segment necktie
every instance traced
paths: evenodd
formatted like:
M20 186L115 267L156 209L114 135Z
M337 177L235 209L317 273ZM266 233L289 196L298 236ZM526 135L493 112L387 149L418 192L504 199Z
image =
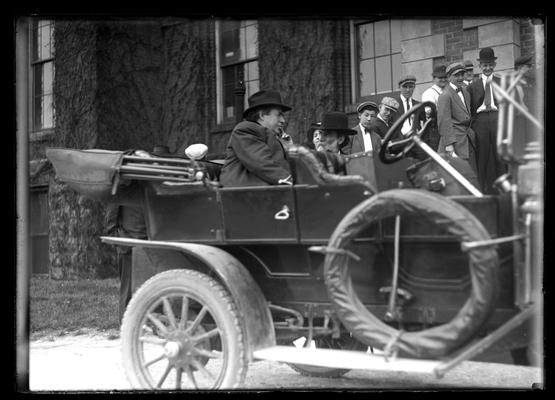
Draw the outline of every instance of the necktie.
M406 103L406 110L407 112L410 108L409 98L408 100L408 98L405 99ZM409 125L412 125L412 115L408 120Z
M485 96L484 103L486 107L486 109L490 109L491 107L490 80L488 79L486 79L485 92Z

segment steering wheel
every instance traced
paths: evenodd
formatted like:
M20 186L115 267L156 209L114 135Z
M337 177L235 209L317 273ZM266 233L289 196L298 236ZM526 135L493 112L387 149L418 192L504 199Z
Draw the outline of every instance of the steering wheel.
M410 109L394 122L384 137L379 154L380 160L384 163L391 164L400 160L416 145L415 134L419 139L426 130L431 119L427 120L423 127L419 131L415 131L415 125L413 124L410 132L405 138L395 142L391 141L395 132L404 122L408 118L424 107L429 106L435 106L434 102L427 101L418 104Z

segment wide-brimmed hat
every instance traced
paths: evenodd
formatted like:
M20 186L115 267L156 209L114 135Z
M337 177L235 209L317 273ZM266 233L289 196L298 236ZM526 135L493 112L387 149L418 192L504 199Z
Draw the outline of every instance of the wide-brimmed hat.
M416 78L414 75L406 74L408 75L404 75L399 78L398 85L401 86L407 83L414 83L416 82Z
M463 63L459 62L456 62L451 64L446 68L446 72L448 76L455 74L462 71L464 72L465 71L465 67Z
M433 70L432 76L435 77L442 78L447 77L446 68L447 67L443 64L439 64L441 65L436 65Z
M337 131L349 135L353 135L357 133L357 131L349 128L348 118L346 114L342 112L328 112L323 115L321 126L317 129L324 131Z
M525 56L521 56L516 59L514 63L514 68L517 68L523 65L532 65L533 61L532 63L533 56L532 55L529 55Z
M382 97L381 104L383 105L394 112L397 112L399 107L399 103L394 98L388 97L384 97L383 99Z
M481 62L490 62L494 61L498 58L496 56L495 58L494 50L490 47L486 47L482 49L481 49L479 53L479 56L478 61Z
M263 106L276 106L280 108L285 112L291 110L291 107L283 104L280 93L276 91L270 90L262 90L255 93L248 98L248 103L249 107L243 112L243 116L246 116L246 114L256 108Z
M378 111L378 107L376 103L372 101L365 101L357 106L357 113L360 113L366 109L373 109L377 111Z

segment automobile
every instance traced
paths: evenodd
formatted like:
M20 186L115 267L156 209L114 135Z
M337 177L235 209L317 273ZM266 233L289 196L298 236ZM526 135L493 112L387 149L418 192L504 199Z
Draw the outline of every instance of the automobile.
M132 247L134 293L124 315L121 330L123 365L130 384L137 389L222 389L242 387L249 364L261 360L284 362L305 376L338 377L353 369L416 371L443 377L451 368L489 349L513 350L513 355L535 355L540 363L543 352L541 329L543 319L541 233L543 211L541 145L530 142L523 157L514 156L510 110L519 106L508 90L520 77L513 74L503 78L495 93L500 98L498 152L508 165L508 173L497 179L498 195L483 195L454 162L438 155L421 138L426 126L397 143L392 141L394 131L406 119L431 103L418 104L396 121L384 139L376 162L377 186L361 177L330 172L322 156L341 166L350 160L292 145L288 150L294 173L294 185L223 187L217 182L223 161L207 157L204 144L191 145L184 156L159 157L144 151L112 151L97 149L48 149L47 154L59 178L81 194L103 201L143 207L149 240L102 236L104 243ZM430 157L416 164L408 156L417 145ZM541 131L544 126L531 115L527 116Z

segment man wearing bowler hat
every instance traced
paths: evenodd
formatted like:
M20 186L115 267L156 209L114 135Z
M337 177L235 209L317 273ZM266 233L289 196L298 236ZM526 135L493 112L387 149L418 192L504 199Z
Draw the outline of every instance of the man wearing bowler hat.
M276 185L283 184L292 185L292 179L285 146L280 141L285 123L284 113L292 109L288 106L283 104L279 92L271 90L262 90L251 95L248 99L249 106L243 113L244 120L238 123L232 131L226 150L226 158L221 171L220 180L221 184L226 187L249 186Z
M474 78L474 66L472 61L470 60L466 60L464 61L465 71L464 84L467 86L472 83L472 82Z
M438 125L440 137L438 149L438 153L453 158L460 158L467 161L474 170L476 169L475 160L475 134L471 127L470 97L466 90L463 82L465 70L464 64L458 62L447 65L446 72L449 78L449 82L438 99Z
M498 156L496 143L497 127L497 102L493 92L492 81L499 83L499 81L493 74L496 64L495 60L497 59L492 48L487 47L480 50L478 60L482 73L467 88L470 95L470 104L471 114L473 118L473 128L476 133L477 143L477 173L482 192L485 194L495 194L496 192L493 186L493 182L501 175L505 172L505 167Z

